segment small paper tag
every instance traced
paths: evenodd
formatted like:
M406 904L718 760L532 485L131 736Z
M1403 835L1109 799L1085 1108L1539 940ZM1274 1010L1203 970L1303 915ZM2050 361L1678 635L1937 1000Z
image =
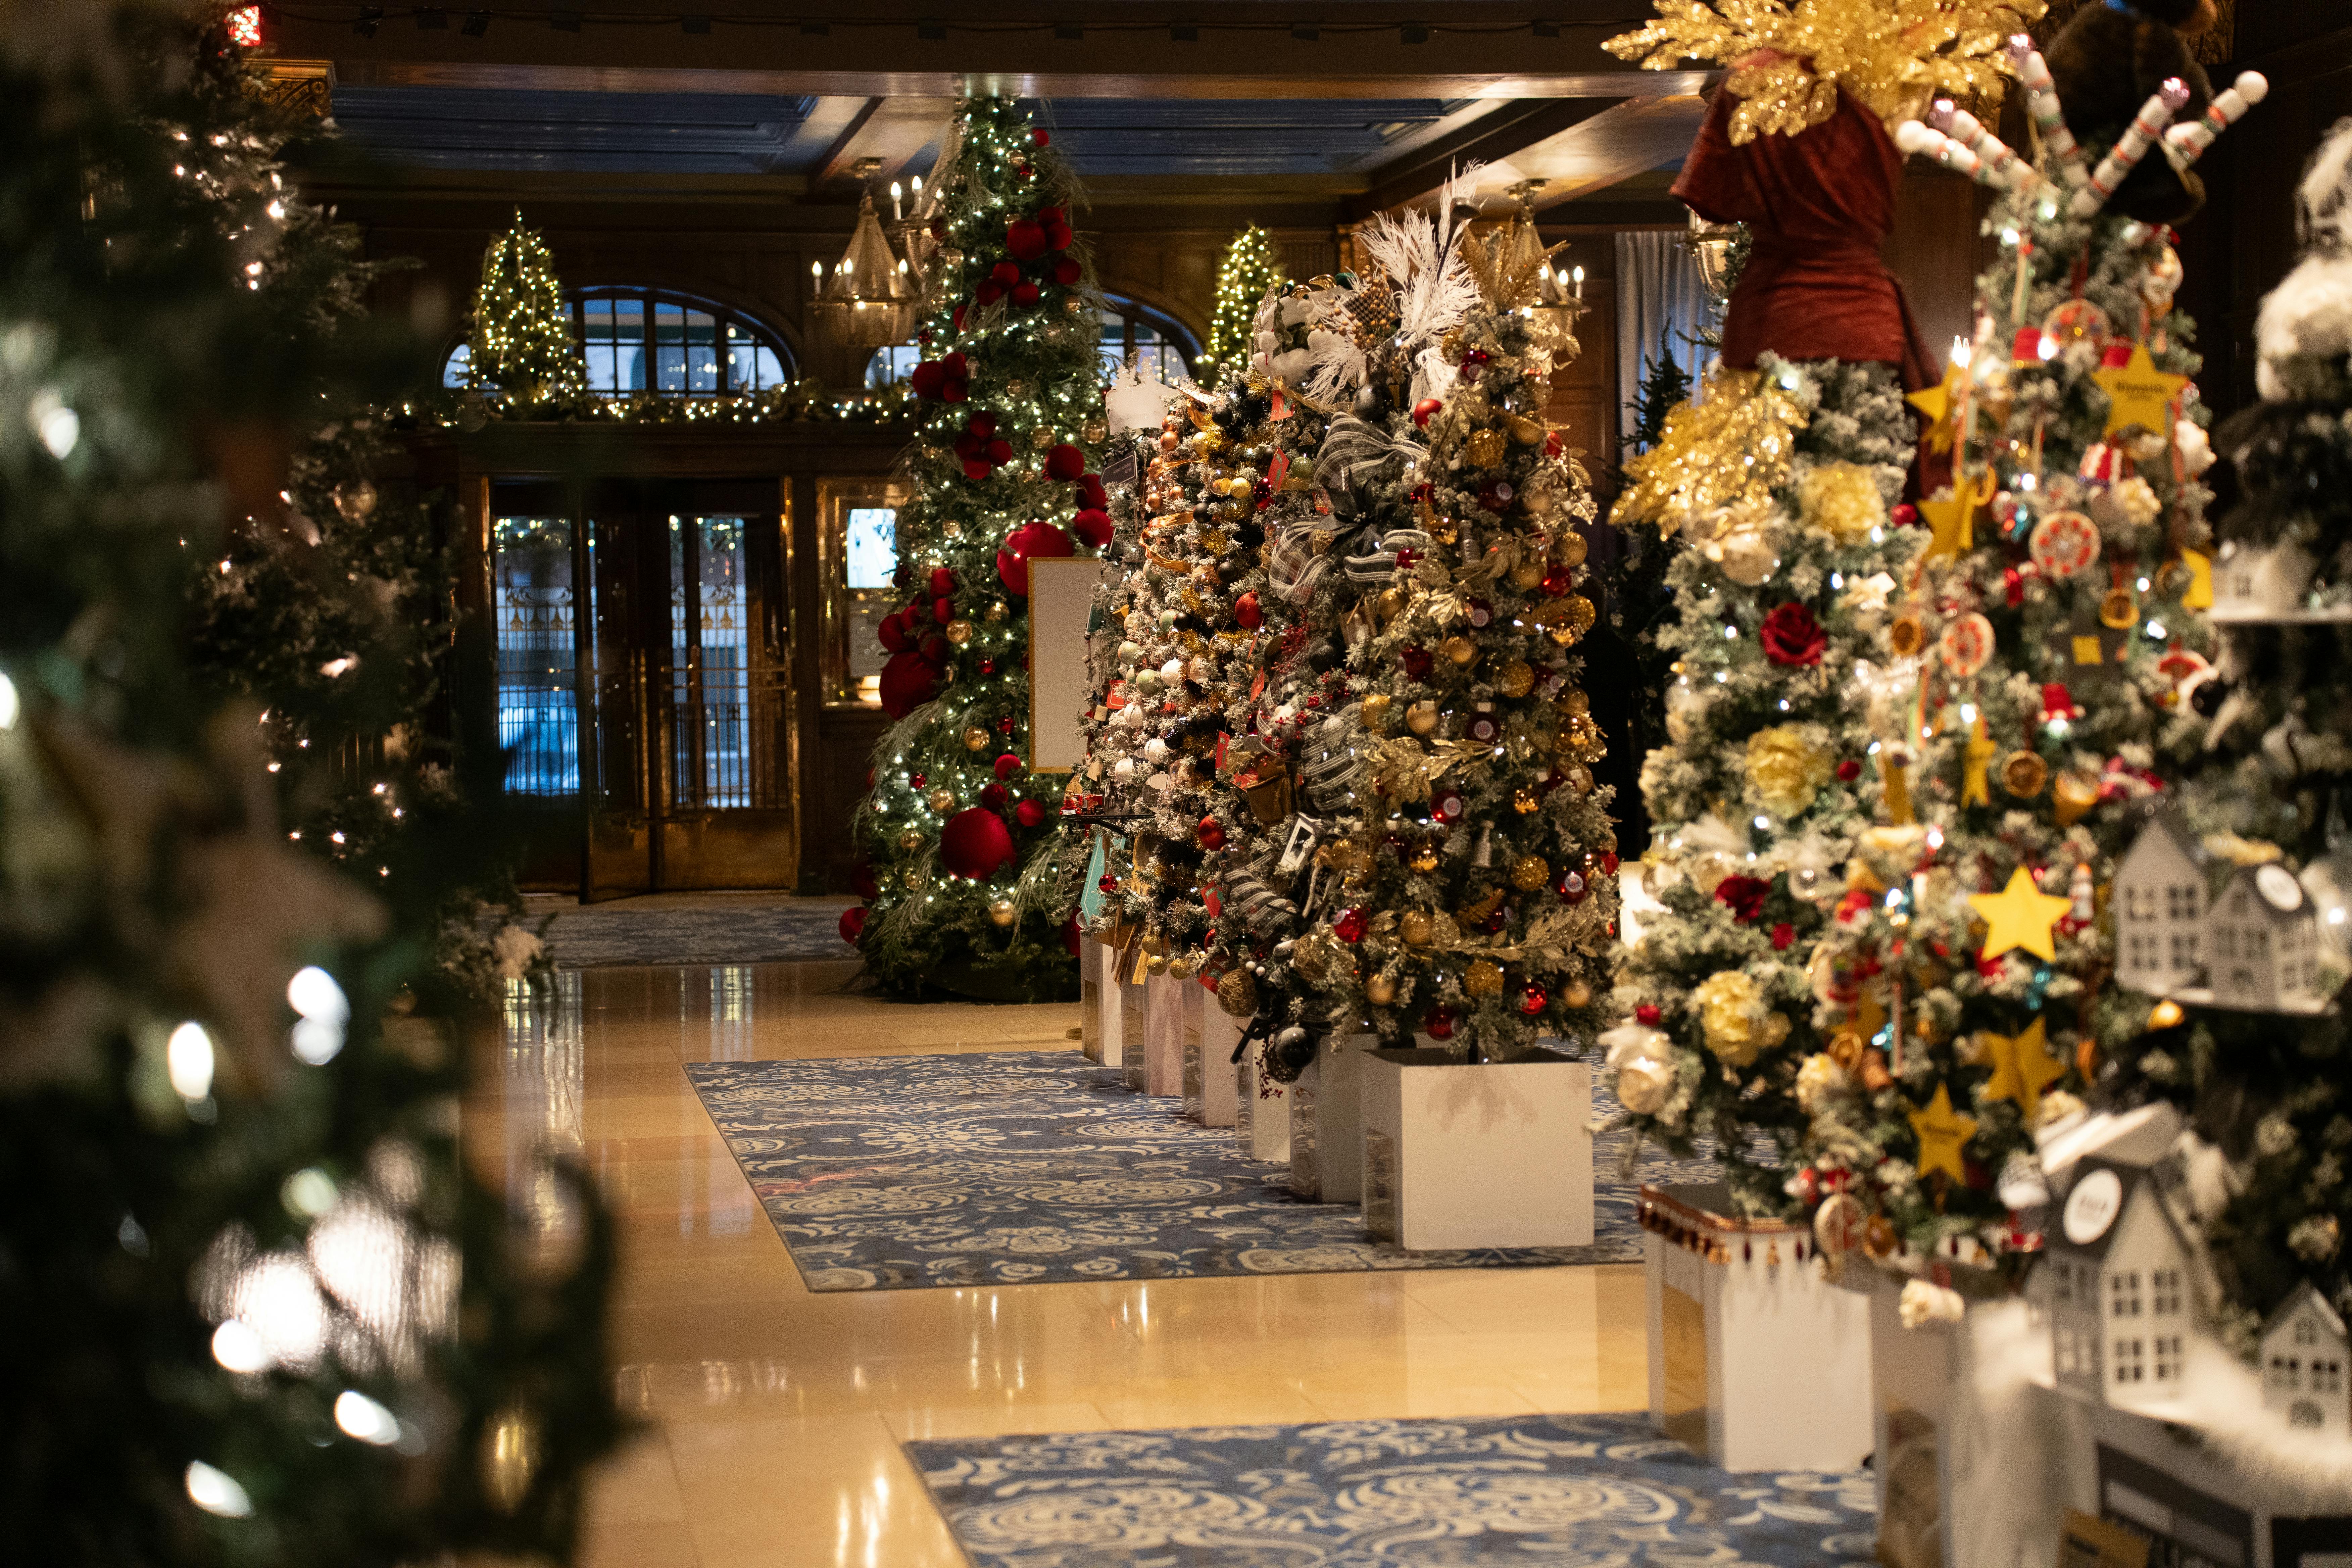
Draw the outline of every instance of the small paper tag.
M1271 419L1277 421L1287 419L1292 412L1291 406L1284 391L1278 386L1272 392Z
M1306 865L1317 844L1321 826L1318 820L1302 813L1297 816L1277 863L1277 873L1294 874Z
M1103 468L1100 477L1106 485L1132 485L1138 481L1138 466L1134 450L1130 447L1124 450Z

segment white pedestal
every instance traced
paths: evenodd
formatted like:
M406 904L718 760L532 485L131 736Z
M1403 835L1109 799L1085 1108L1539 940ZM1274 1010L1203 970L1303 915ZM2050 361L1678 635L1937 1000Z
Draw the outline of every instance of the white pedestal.
M1145 1048L1146 1019L1145 987L1139 984L1107 984L1104 1006L1105 1065L1122 1068L1124 1087L1139 1093L1145 1087Z
M1197 1065L1200 1105L1199 1115L1203 1126L1230 1127L1236 1125L1237 1067L1233 1058L1244 1023L1227 1015L1212 994L1203 989ZM1188 1060L1188 1079L1194 1069ZM1188 1083L1188 1105L1192 1092Z
M1144 1092L1158 1097L1180 1097L1183 1092L1183 1055L1189 1009L1198 1005L1188 1002L1187 992L1199 996L1199 989L1189 978L1178 979L1163 973L1148 976L1143 988L1146 995L1144 1030L1145 1072Z
M1308 1202L1355 1203L1361 1197L1362 1152L1360 1101L1363 1062L1379 1037L1369 1035L1326 1037L1316 1058L1290 1088L1290 1160L1293 1189Z
M1246 1158L1287 1164L1290 1158L1290 1086L1264 1076L1260 1067L1265 1044L1262 1040L1251 1043L1236 1068L1236 1130L1239 1148Z
M1105 1058L1105 996L1116 994L1116 979L1112 973L1116 961L1116 950L1091 937L1083 937L1080 947L1082 1054L1088 1061L1116 1065L1116 1060Z
M1731 1219L1728 1189L1711 1184L1643 1189L1651 1419L1660 1429L1727 1471L1852 1468L1873 1451L1869 1295L1828 1284L1812 1262L1809 1232L1794 1226Z
M1360 1104L1363 1162L1360 1187L1365 1224L1371 1234L1413 1250L1474 1247L1590 1246L1594 1236L1591 1067L1567 1058L1473 1065L1458 1063L1442 1050L1380 1049L1364 1054Z
M1871 1297L1870 1335L1874 1434L1874 1474L1878 1498L1878 1559L1887 1568L1955 1568L1968 1561L1955 1551L1953 1500L1951 1420L1958 1348L1954 1326L1929 1322L1907 1331L1899 1321L1899 1284L1882 1279Z

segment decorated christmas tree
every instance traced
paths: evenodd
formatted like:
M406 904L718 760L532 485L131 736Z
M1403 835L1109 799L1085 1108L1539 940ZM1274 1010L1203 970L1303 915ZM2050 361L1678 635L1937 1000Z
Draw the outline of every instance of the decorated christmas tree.
M547 1173L571 1226L523 1231L459 1163L447 1110L464 1079L453 1034L398 1010L428 976L446 835L406 826L376 842L397 874L306 853L279 815L263 705L284 698L325 736L391 727L411 689L410 646L371 616L350 626L353 676L381 661L384 686L317 689L268 666L230 683L190 623L222 631L222 607L201 584L255 558L233 540L264 528L311 550L280 490L316 509L362 397L394 395L383 339L353 313L366 274L350 265L353 242L287 190L274 151L296 128L247 97L225 34L126 5L1 64L9 149L0 220L0 409L10 435L0 442L0 942L13 957L0 999L0 1147L15 1206L0 1281L0 1415L13 1436L1 1472L0 1555L20 1563L400 1563L479 1552L565 1560L573 1549L584 1469L618 1435L601 1346L610 1226L584 1180Z
M898 518L898 584L910 601L883 622L882 704L895 721L875 752L872 790L856 819L875 893L845 930L854 931L871 973L887 990L910 994L931 986L1010 1000L1075 994L1076 976L1057 882L1057 808L1026 772L1029 692L1026 604L1031 560L1097 551L1112 539L1107 491L1091 458L1107 437L1095 342L1100 301L1067 218L1077 189L1060 153L1011 99L978 98L960 106L942 174L928 192L932 237L944 248L934 277L935 308L920 336L930 355L909 376L919 401L918 435L905 465L915 493Z
M1235 235L1220 262L1213 315L1204 354L1217 380L1234 381L1245 374L1252 350L1258 310L1267 293L1282 283L1282 269L1272 239L1255 223Z
M584 363L570 310L543 237L525 224L519 207L509 229L487 247L468 334L468 377L474 388L494 388L508 400L521 405L562 404L585 395Z
M1784 1176L1806 1129L1799 1068L1837 1040L1855 1043L1855 1073L1877 1072L1860 1052L1885 1047L1886 1005L1824 946L1855 860L1881 824L1911 833L1904 702L1921 647L1918 624L1894 606L1923 540L1899 505L1915 429L1903 394L1935 379L1894 280L1875 260L1892 221L1900 160L1885 124L1923 105L1927 89L1998 92L1998 36L2019 18L2005 7L1959 6L1922 13L1908 30L1885 30L1882 5L1743 10L1736 19L1690 6L1608 47L1658 69L1688 57L1738 63L1717 95L1675 192L1707 221L1747 224L1757 244L1732 292L1705 400L1675 412L1656 447L1631 462L1614 521L1680 534L1685 545L1666 573L1678 609L1659 641L1675 655L1665 717L1670 743L1649 755L1642 775L1653 838L1643 865L1649 899L1620 976L1619 999L1633 1014L1607 1036L1616 1092L1637 1129L1683 1152L1711 1138L1740 1205L1751 1213L1785 1211ZM1835 82L1813 73L1824 56L1843 62Z

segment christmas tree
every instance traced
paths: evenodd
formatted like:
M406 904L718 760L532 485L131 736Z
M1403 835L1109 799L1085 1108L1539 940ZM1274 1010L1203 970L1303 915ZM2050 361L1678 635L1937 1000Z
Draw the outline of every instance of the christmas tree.
M320 701L270 668L232 691L191 637L191 609L245 531L301 531L279 490L320 500L286 455L300 436L394 391L383 338L352 313L366 275L350 267L352 241L286 191L274 150L297 129L246 96L226 37L125 6L5 64L0 319L10 322L0 383L0 942L8 950L0 1139L16 1209L0 1283L0 1415L13 1436L1 1471L0 1551L11 1561L393 1564L478 1552L566 1559L577 1531L583 1472L618 1433L601 1345L610 1225L584 1183L551 1173L577 1226L571 1233L516 1234L504 1204L459 1164L446 1110L463 1080L455 1038L439 1026L386 1016L430 971L436 847L408 837L395 876L314 858L289 839L264 755L261 701ZM403 643L374 626L352 628L360 669L381 656L402 688ZM359 682L336 732L362 730Z
M930 354L909 376L919 401L918 435L906 464L914 497L898 516L898 582L910 602L884 621L883 705L895 721L874 754L873 787L856 819L875 894L852 922L870 971L887 990L911 994L931 985L1007 1000L1073 995L1076 980L1058 886L1056 812L1025 771L1029 693L1025 612L1030 561L1098 550L1112 539L1107 490L1089 457L1107 439L1095 343L1100 300L1067 218L1077 192L1064 158L1012 100L980 97L960 105L945 173L929 189L932 236L943 247L934 310L920 337Z
M1664 717L1670 743L1650 754L1642 773L1653 838L1643 860L1648 908L1619 979L1633 1016L1606 1036L1618 1098L1638 1129L1682 1152L1710 1138L1743 1210L1781 1213L1790 1205L1782 1182L1806 1130L1799 1068L1834 1039L1856 1044L1854 1072L1873 1070L1860 1053L1880 1046L1885 1005L1826 947L1853 865L1881 825L1910 825L1905 698L1920 647L1917 624L1889 607L1924 542L1898 506L1914 438L1904 391L1934 379L1895 286L1874 258L1892 222L1899 160L1886 130L1933 87L1961 93L1999 90L1998 37L2017 20L2003 7L1957 6L1925 14L1890 42L1880 5L1851 5L1790 12L1767 5L1729 16L1691 6L1607 46L1658 69L1688 57L1740 63L1717 96L1675 192L1708 222L1748 224L1758 243L1731 295L1705 401L1675 411L1657 446L1631 462L1614 521L1681 534L1685 545L1666 572L1678 608L1658 640L1675 655ZM1802 265L1768 265L1791 224L1809 226ZM1852 68L1831 88L1811 74L1831 36ZM1818 211L1834 211L1836 234L1810 230Z
M1262 301L1282 280L1282 270L1273 242L1262 228L1253 223L1238 233L1228 246L1219 267L1215 301L1204 356L1218 379L1233 379L1245 371L1255 332L1255 320Z
M565 404L586 395L585 368L568 305L542 236L526 225L518 207L510 229L488 246L470 324L468 374L473 387L496 389L507 399L519 405Z
M1656 353L1644 358L1644 366L1635 401L1627 406L1631 426L1619 443L1637 455L1654 448L1662 438L1670 412L1688 400L1692 383L1672 350L1669 327L1661 327Z

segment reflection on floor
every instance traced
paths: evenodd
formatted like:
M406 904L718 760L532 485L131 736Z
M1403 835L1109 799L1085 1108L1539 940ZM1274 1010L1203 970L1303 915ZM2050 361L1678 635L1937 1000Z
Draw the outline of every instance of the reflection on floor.
M902 1005L835 992L856 966L829 963L713 968L609 969L563 973L554 1006L514 1005L504 1036L478 1041L478 1083L466 1109L466 1143L485 1173L527 1182L522 1154L541 1139L580 1152L614 1207L625 1247L614 1350L623 1402L649 1429L604 1476L592 1500L584 1560L589 1568L952 1567L963 1561L898 1442L914 1438L1223 1424L1635 1409L1646 1401L1638 1266L1082 1283L821 1295L810 1294L686 1080L685 1062L1050 1049L1076 1024L1076 1006Z

